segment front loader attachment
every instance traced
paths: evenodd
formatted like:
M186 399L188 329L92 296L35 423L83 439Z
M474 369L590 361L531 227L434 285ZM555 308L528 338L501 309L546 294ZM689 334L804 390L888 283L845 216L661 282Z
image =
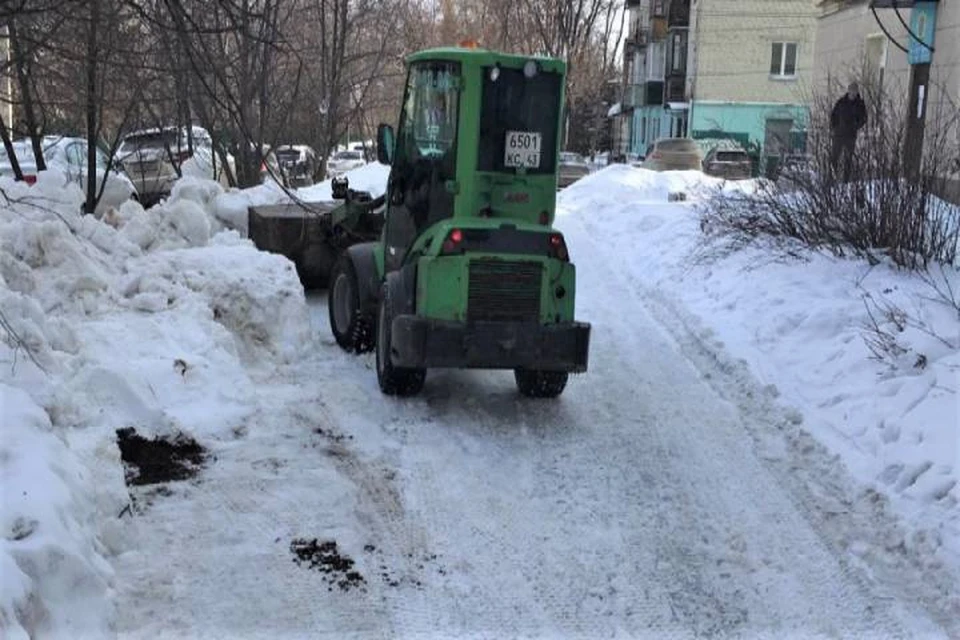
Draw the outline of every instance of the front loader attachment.
M326 287L334 263L342 251L354 244L376 240L379 236L383 225L383 197L375 199L365 192L346 191L344 201L309 202L252 206L248 208L248 236L258 249L283 255L292 261L305 288Z

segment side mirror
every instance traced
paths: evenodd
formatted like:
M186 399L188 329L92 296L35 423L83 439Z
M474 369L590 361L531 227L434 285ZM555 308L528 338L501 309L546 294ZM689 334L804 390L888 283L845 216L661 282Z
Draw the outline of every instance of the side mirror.
M381 164L391 165L394 153L394 147L395 141L394 132L391 126L386 124L379 124L377 131L377 159Z

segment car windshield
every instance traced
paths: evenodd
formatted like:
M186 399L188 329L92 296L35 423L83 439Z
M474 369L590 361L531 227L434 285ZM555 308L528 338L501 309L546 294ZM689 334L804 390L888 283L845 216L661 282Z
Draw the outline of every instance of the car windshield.
M301 156L300 152L294 149L286 149L282 150L279 150L275 153L279 161L287 163L294 163L299 161Z
M354 151L341 151L335 155L334 160L361 160L362 156L360 152Z
M746 153L742 151L720 151L716 153L716 160L723 162L737 162L748 161L749 159Z
M560 163L566 163L575 164L584 163L584 158L580 155L575 153L569 152L564 152L560 154Z
M478 170L483 171L522 171L532 174L553 173L555 165L562 78L560 74L541 71L529 79L522 70L497 67L485 67L482 92Z
M129 153L139 149L164 149L168 147L172 149L178 149L178 132L172 131L156 132L130 135L124 139L121 149L122 153Z

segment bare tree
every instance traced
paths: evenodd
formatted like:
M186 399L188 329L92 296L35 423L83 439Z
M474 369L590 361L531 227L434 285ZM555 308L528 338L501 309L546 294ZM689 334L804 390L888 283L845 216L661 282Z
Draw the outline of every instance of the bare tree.
M23 181L23 174L11 140L9 129L0 115L0 135L6 154L11 166L15 180L19 181Z
M20 103L23 114L25 133L30 137L38 171L46 170L46 165L43 154L41 138L42 134L38 121L34 101L35 90L31 72L35 43L23 40L20 35L20 23L27 19L24 17L13 17L8 20L7 27L13 65L20 98Z

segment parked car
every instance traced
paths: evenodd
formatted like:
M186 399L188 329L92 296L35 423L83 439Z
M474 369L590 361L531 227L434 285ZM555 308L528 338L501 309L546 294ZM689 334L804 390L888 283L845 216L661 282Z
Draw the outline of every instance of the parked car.
M745 150L714 147L708 152L703 162L703 171L709 175L730 180L748 179L752 177L753 168L751 159Z
M192 143L188 138L188 129L184 127L170 127L147 129L133 132L124 136L117 155L126 173L134 182L145 204L151 204L168 195L173 184L179 177L178 173L218 180L223 184L227 183L226 173L223 169L220 157L215 157L213 141L209 133L201 127L193 126L189 132ZM232 158L228 157L228 163L235 164Z
M558 168L557 181L560 188L568 186L590 173L590 168L585 159L579 154L572 152L561 152L559 157Z
M332 178L365 165L366 163L362 152L354 150L346 150L335 153L331 159L327 162L327 178Z
M262 147L261 156L260 173L261 183L265 183L269 180L273 179L280 184L284 186L289 186L279 159L275 151L268 145L264 144Z
M276 148L276 155L281 169L289 187L301 187L313 185L318 176L320 167L319 157L313 148L306 145L284 145Z
M703 154L699 146L694 140L686 138L662 138L648 146L641 165L644 168L656 171L683 170L702 170L703 164Z
M63 173L67 181L76 183L87 194L87 141L81 138L58 136L43 136L41 144L45 163L49 169L57 169ZM126 175L112 167L106 154L98 147L96 154L96 166L97 188L103 188L95 213L100 216L111 208L119 207L122 203L130 199L139 200L139 194L134 184ZM13 142L14 151L25 180L29 184L35 183L37 178L37 165L30 139L21 139ZM0 146L0 175L13 176L12 167L4 147Z

